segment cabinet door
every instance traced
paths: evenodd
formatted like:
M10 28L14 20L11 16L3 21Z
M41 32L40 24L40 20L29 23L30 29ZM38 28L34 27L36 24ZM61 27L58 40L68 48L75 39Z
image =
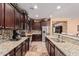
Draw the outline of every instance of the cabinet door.
M19 29L20 27L20 21L21 17L19 12L16 10L15 11L15 29Z
M50 44L48 39L46 37L46 47L49 54L50 56Z
M2 3L0 3L0 29L2 27L1 23L2 19Z
M0 3L0 28L4 28L4 4L2 3Z
M26 42L24 40L22 47L22 55L24 56L26 52L26 44L25 46Z
M21 48L19 48L16 52L16 56L21 56Z
M50 47L50 56L54 56L55 54L55 46L54 48L51 44Z
M15 56L14 48L12 51L5 55L6 56Z
M64 56L66 55L62 53L59 49L55 47L55 56Z
M14 48L9 54L10 56L14 56L15 55Z
M27 39L26 42L26 53L29 49L29 39Z
M50 41L49 40L50 46L50 56L54 56L55 54L55 45Z
M5 28L14 28L14 9L11 5L6 3L5 6Z
M24 56L26 52L26 51L25 47L27 46L23 45L23 49L22 54Z
M15 48L15 55L17 56L21 56L22 54L22 44L21 44Z
M20 23L21 25L20 24L21 27L19 28L23 29L23 15L21 13L21 18Z

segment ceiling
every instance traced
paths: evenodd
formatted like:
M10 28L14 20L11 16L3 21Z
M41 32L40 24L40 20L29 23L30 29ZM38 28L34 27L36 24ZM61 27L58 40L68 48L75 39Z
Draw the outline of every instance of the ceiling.
M79 18L79 3L18 3L19 6L23 9L27 11L29 15L29 17L37 19L44 18L49 18L50 16L58 18L64 17L71 18ZM37 5L38 7L38 9L33 9L34 5ZM61 6L61 7L58 11L57 6ZM37 14L38 17L36 17Z

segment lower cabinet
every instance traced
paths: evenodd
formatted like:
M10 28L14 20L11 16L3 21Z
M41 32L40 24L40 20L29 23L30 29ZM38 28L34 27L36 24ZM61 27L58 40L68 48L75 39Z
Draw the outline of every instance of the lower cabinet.
M11 55L9 56L14 56L15 54L13 49L9 54Z
M42 35L40 34L33 34L32 37L32 41L42 41Z
M50 56L55 56L55 46L52 44L50 44Z
M7 54L4 56L24 56L29 49L29 38L27 39L15 48Z
M26 44L25 46L26 42L23 42L22 49L22 55L25 55L26 51Z
M61 52L58 48L55 47L55 56L65 56L65 54Z
M50 46L49 41L46 37L46 47L49 54L50 56Z
M5 55L6 56L14 56L15 54L15 50L13 49L12 51Z
M21 56L22 54L21 50L22 52L22 44L21 44L15 48L15 55L17 56Z
M65 54L56 47L47 37L45 43L46 41L46 47L50 56L65 56Z
M25 42L26 49L26 53L29 49L29 45L30 39L29 39L25 41L26 43Z

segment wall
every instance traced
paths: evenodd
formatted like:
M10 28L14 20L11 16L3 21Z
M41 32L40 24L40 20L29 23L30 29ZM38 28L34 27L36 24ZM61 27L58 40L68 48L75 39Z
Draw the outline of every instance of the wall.
M67 24L62 24L62 25L67 27L66 30L64 30L66 32L67 31L67 34L69 34L69 35L76 35L77 34L77 25L79 25L79 19L70 19L70 18L52 18L50 23L50 32L52 34L53 30L52 30L52 27L53 25L52 24L55 23L56 21L66 21L67 22ZM65 29L65 28L64 29Z
M69 20L67 25L68 27L68 31L67 29L68 34L76 35L77 33L77 25L79 25L79 19L75 19L73 20Z
M62 33L67 33L67 21L63 21L61 22L60 22L56 24L53 25L58 26L62 26L63 30L62 28ZM55 31L54 30L54 32L55 32Z
M69 18L51 18L50 23L50 30L49 28L50 35L52 35L54 31L53 26L54 23L63 21L66 22L71 19ZM66 28L67 29L67 25L65 24L64 23L65 28L64 29ZM63 30L66 32L67 30Z

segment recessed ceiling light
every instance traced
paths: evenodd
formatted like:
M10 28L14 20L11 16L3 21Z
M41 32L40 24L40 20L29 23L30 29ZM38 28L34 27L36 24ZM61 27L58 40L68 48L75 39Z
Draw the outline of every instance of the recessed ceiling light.
M36 5L34 5L34 9L38 9L38 6Z
M52 15L48 16L51 18L52 18Z
M35 15L35 17L39 17L39 15Z
M61 9L61 6L57 6L56 10L57 8L57 10Z

